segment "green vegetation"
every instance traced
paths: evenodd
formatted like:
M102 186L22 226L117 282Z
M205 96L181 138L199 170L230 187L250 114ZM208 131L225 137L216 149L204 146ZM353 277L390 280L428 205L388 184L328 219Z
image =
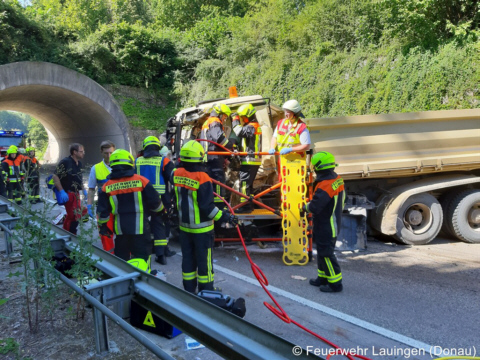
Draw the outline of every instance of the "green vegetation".
M24 131L26 135L26 146L30 147L31 146L36 148L36 158L41 159L48 145L48 135L42 124L37 120L26 114L10 111L0 111L0 130L17 130Z
M86 0L32 0L31 5L23 8L14 0L0 1L0 63L29 60L39 60L57 63L81 72L102 84L115 84L148 89L158 98L169 100L155 103L145 103L137 99L123 99L123 109L135 125L160 130L169 116L178 108L209 98L226 97L228 86L237 85L240 94L262 94L280 105L286 96L299 100L305 107L305 115L314 117L480 107L480 2L473 0L239 0L118 0L93 2Z

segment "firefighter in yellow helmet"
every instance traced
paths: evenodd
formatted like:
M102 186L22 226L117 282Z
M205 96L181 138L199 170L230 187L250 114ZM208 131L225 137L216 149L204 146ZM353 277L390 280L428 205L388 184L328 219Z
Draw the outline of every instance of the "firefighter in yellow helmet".
M311 201L304 206L304 210L313 214L313 229L312 233L317 249L318 274L316 278L309 281L311 285L320 287L320 291L325 292L339 292L343 290L341 269L334 253L336 240L341 227L341 220L346 196L343 179L333 171L336 165L334 156L328 152L318 152L312 158L311 163L316 174L314 195Z
M148 261L151 253L152 243L148 219L149 211L157 213L163 210L163 205L157 192L148 179L134 172L134 158L127 150L116 149L110 157L110 166L112 170L108 180L102 187L102 191L99 195L97 211L99 215L98 222L100 226L100 235L110 234L107 225L111 212L114 216L115 247L114 254L127 261L131 258L140 258Z
M241 152L248 152L248 155L241 158L241 166L239 171L240 191L247 196L253 195L253 183L261 163L261 155L254 155L262 150L262 129L256 118L256 109L250 104L246 104L239 107L237 113L232 116L232 127L234 132L240 140ZM251 212L253 209L253 205L251 202L237 210L237 212ZM249 201L241 196L240 202L244 202Z
M221 145L227 148L231 148L232 144L227 139L224 129L225 122L231 114L230 108L226 105L222 103L218 103L213 105L210 113L210 117L205 121L201 128L200 139L204 139L212 141ZM225 184L226 182L225 169L225 163L226 157L219 155L208 155L207 162L207 168L208 174L212 179ZM201 142L205 152L210 151L225 151L225 150L209 142ZM216 193L224 197L226 194L225 189L216 184L214 187ZM214 201L222 205L222 201L216 197Z
M22 167L21 159L17 159L18 148L13 145L8 148L6 156L2 163L2 170L7 174L6 179L6 187L8 199L11 201L15 201L18 204L22 204L21 176L20 172L21 165Z
M180 163L179 168L175 169L172 176L176 198L176 203L179 215L179 236L182 252L182 273L184 289L189 292L196 293L198 282L198 291L205 290L214 290L213 252L214 238L214 221L227 222L236 225L239 219L227 212L223 212L214 204L213 188L211 180L204 167L205 151L198 141L192 140L184 144L180 152Z
M173 163L167 157L163 157L160 153L162 146L158 138L154 136L147 136L143 142L143 155L139 157L135 160L135 169L136 173L145 177L150 181L161 197L162 202L166 208L169 208L171 202L169 189L170 181L170 176L174 168ZM150 213L150 225L152 233L154 237L154 245L155 261L163 265L167 264L166 256L172 256L176 253L168 248L168 237L166 223L167 219L163 212L160 214Z

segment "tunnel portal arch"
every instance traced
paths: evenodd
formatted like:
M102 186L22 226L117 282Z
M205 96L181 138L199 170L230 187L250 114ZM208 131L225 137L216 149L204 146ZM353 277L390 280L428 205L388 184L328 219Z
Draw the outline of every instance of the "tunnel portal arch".
M99 144L106 139L114 142L117 148L123 148L131 151L134 147L132 141L133 137L126 117L112 95L96 82L84 75L59 65L43 62L20 62L0 65L0 110L10 110L28 114L39 120L46 129L49 136L49 162L55 163L60 159L68 155L68 144L75 142L85 145L85 152L84 164L92 164L100 161Z

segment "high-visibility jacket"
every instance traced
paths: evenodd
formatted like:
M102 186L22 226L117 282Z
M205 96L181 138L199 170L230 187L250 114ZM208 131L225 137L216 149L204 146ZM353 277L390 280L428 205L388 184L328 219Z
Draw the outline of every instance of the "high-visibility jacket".
M210 140L224 146L226 148L229 142L225 134L223 125L221 121L218 117L209 117L203 124L201 129L200 138L203 139ZM205 152L210 151L226 151L212 143L203 141L201 143L205 150ZM216 155L208 155L208 161L214 160L219 158L222 156Z
M19 167L20 176L25 176L25 165L26 155L25 155L18 153L17 152L17 156L15 160L16 161L18 161Z
M21 181L21 176L20 172L21 160L16 158L13 160L12 160L8 158L4 159L2 163L2 167L3 171L7 174L6 181L12 183Z
M278 122L276 130L277 130L277 142L278 150L287 147L292 147L301 144L300 139L300 134L306 129L308 129L307 125L302 121L300 119L296 119L294 123L290 126L290 119L283 119Z
M24 164L25 168L26 176L29 178L34 178L39 177L39 165L38 161L35 156L32 158L28 156L25 156Z
M166 187L167 181L174 167L172 162L168 158L164 157L157 156L145 158L143 155L135 160L135 169L136 173L145 177L150 180L150 181L159 194L162 195L166 193Z
M163 205L157 192L146 178L136 174L110 179L102 186L102 191L99 196L97 212L99 213L98 223L101 224L108 222L111 212L114 216L114 230L117 235L127 235L144 234L145 229L147 228L149 211L158 212L163 211Z
M179 214L179 229L191 233L204 233L213 230L214 226L214 221L219 220L224 213L216 207L214 203L213 188L211 179L208 174L202 171L188 171L184 168L179 168L174 170L172 177L176 196L176 203Z
M337 237L341 224L341 220L346 196L343 179L332 170L330 171L319 172L316 181L318 181L315 187L314 194L312 201L307 204L306 211L313 214L313 236L315 241L329 241L333 238Z
M242 151L246 152L255 153L261 152L262 144L262 130L260 124L256 121L252 121L242 126L239 119L234 119L232 123L233 130L237 136L241 139L241 145ZM256 155L250 154L246 156L241 158L242 164L247 165L261 165L261 155Z
M111 171L107 166L103 160L102 161L94 165L97 184L97 191L99 195L101 191L101 190L103 186L107 181L107 177L110 175Z

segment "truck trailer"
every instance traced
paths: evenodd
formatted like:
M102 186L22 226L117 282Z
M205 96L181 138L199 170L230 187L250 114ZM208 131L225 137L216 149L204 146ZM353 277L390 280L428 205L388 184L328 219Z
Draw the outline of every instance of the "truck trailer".
M339 117L333 118L310 118L304 119L310 130L312 144L309 156L321 150L331 152L339 165L335 171L344 178L348 201L344 212L345 218L363 215L368 234L389 236L404 244L419 245L430 243L442 229L447 235L468 243L480 243L480 109L471 109ZM198 138L202 124L208 117L213 104L220 102L229 106L233 112L242 105L250 103L257 109L256 115L263 133L262 152L268 152L273 131L278 121L284 117L281 107L271 103L270 99L257 95L214 99L201 102L194 106L182 110L169 120L165 136L175 158L184 142ZM255 227L251 237L272 238L276 223L280 223L278 213L267 213L254 210L252 214L242 214L238 217ZM257 194L277 182L275 156L264 155L255 184ZM277 189L268 194L268 198L259 201L280 209L280 197ZM353 229L357 241L366 242L365 231ZM225 128L227 136L235 136L231 129L231 123L228 119ZM351 226L351 221L344 221L345 227ZM350 231L342 226L341 234ZM227 174L234 176L235 172L227 170Z

